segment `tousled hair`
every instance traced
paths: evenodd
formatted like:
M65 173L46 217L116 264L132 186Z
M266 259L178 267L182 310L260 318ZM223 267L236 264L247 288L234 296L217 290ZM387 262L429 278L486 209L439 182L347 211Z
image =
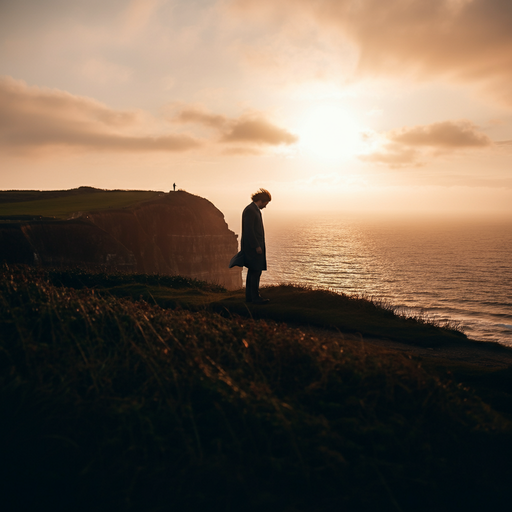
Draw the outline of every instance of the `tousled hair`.
M270 202L272 198L270 193L267 189L260 188L257 192L251 195L251 196L252 201L257 201L261 200L265 202Z

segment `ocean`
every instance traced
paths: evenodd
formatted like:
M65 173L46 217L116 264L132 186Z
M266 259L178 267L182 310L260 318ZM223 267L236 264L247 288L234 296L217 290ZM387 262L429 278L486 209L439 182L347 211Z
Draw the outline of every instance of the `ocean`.
M413 315L420 314L434 320L457 322L468 337L475 340L496 342L512 346L512 220L468 220L384 219L343 215L339 213L304 213L286 214L271 211L263 211L266 234L268 270L262 274L261 285L296 283L323 287L348 294L368 297L402 308L404 312ZM240 221L230 215L229 228L240 234Z

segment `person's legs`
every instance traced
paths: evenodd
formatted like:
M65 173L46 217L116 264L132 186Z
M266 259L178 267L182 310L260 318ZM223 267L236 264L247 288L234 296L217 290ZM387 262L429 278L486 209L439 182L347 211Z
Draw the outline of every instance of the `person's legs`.
M252 302L252 293L251 289L252 281L252 274L250 269L247 270L246 281L246 286L245 290L246 298L246 302Z
M251 302L260 299L259 292L259 287L260 279L262 272L261 270L256 270L248 269L247 273L246 284L246 301Z
M257 271L253 271L254 273L254 280L252 288L252 294L253 300L261 299L259 291L260 279L262 273L261 269Z

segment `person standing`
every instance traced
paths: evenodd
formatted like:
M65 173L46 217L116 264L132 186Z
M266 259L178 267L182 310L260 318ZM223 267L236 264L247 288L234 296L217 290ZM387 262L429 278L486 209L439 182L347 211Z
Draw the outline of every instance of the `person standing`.
M244 210L242 216L242 227L241 250L243 257L244 264L248 269L246 281L246 302L258 304L264 304L270 301L261 297L259 293L259 288L260 278L263 270L267 270L265 239L263 223L261 211L266 207L271 200L271 193L262 188L251 196L252 202Z

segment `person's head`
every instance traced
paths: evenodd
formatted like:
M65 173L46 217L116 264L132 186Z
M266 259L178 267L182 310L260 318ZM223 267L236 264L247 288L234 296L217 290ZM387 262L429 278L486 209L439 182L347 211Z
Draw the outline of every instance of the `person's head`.
M256 192L257 193L252 194L251 198L253 202L255 202L260 209L261 209L265 208L272 198L270 192L265 189L261 188Z

